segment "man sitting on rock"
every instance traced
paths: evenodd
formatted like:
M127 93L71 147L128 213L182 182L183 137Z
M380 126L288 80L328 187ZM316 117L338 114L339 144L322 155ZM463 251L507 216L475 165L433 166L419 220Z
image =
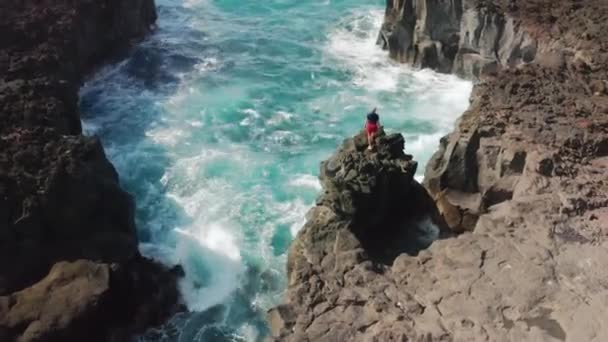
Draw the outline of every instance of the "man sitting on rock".
M368 150L373 150L374 146L374 140L378 131L380 123L379 122L379 116L376 112L376 108L375 108L367 115L367 119L364 127L367 133L368 145Z

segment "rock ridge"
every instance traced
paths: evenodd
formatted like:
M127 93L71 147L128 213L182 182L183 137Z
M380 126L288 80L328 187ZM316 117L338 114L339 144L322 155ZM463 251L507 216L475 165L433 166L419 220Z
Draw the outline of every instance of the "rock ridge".
M424 185L433 201L441 218L432 220L456 235L434 241L428 248L379 262L366 251L361 240L338 219L335 211L318 205L309 213L306 224L294 242L289 257L289 285L284 303L268 313L275 341L606 341L608 332L602 318L608 317L608 275L602 261L608 258L608 41L604 34L608 28L608 3L600 0L578 1L520 0L387 0L386 21L378 40L400 61L445 72L453 72L476 80L469 108L458 121L453 132L441 139L439 148L426 167ZM390 234L381 239L387 246L396 241Z
M176 282L181 272L179 268L170 270L139 255L133 214L134 206L132 197L120 188L118 176L97 138L82 136L78 103L78 90L85 76L103 63L127 51L130 46L150 32L156 19L154 0L60 1L7 0L0 5L0 341L65 341L70 340L123 341L151 324L158 324L178 307L179 298Z

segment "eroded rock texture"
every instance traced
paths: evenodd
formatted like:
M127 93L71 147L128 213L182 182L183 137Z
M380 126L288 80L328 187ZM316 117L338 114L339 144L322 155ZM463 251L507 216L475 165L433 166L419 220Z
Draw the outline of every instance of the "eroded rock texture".
M432 241L445 234L447 227L438 214L431 198L423 187L413 179L418 164L403 152L404 140L400 134L382 135L378 138L378 151L368 152L365 132L352 138L347 139L334 155L321 164L320 178L324 191L317 201L317 205L307 214L307 222L290 248L288 262L289 287L285 303L268 313L273 335L276 340L305 341L346 341L367 338L383 338L385 333L397 335L406 330L386 331L387 327L401 325L404 317L389 297L398 293L390 276L392 262L400 255L416 255L420 250L429 246ZM403 305L411 305L403 297Z
M379 36L379 44L390 51L392 57L418 67L435 69L441 72L452 72L465 76L478 76L484 73L493 72L503 67L513 66L531 62L536 56L539 47L534 33L527 30L502 7L516 8L517 4L513 1L504 4L499 1L467 0L388 0L385 21Z
M388 1L387 21L381 38L394 56L411 63L479 78L471 98L471 106L459 120L453 133L443 138L425 173L425 184L446 224L458 236L441 239L416 255L402 253L391 263L378 263L365 252L364 241L342 228L333 211L314 209L293 247L290 262L290 285L284 304L269 313L276 340L313 341L608 341L608 273L603 263L608 259L608 81L608 40L603 33L608 30L608 3L604 1L495 0L431 1ZM389 245L395 244L395 235L375 236ZM310 240L313 227L319 232Z
M0 341L125 340L132 333L159 321L172 311L178 299L175 283L180 270L170 271L140 256L137 247L132 198L120 188L116 171L106 158L100 142L95 138L81 136L78 102L78 89L86 73L125 50L129 45L149 32L156 18L154 4L152 0L68 1L3 1L0 5ZM102 316L108 324L97 321Z

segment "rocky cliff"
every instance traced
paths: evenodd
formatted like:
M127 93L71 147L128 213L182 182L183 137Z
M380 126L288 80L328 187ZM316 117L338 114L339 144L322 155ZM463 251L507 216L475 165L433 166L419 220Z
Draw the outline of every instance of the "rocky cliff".
M320 180L324 191L307 215L307 221L290 248L288 259L288 290L284 304L270 311L269 316L273 337L277 340L302 341L349 341L375 338L386 342L404 332L402 309L393 302L400 296L391 272L408 272L404 269L390 270L394 260L401 255L415 255L437 238L449 235L449 231L436 209L432 199L424 188L413 179L418 164L403 152L404 140L400 134L388 135L380 134L377 143L377 151L368 152L365 132L360 132L357 136L347 139L334 155L321 164ZM413 305L407 296L398 298L403 305Z
M378 43L389 50L392 57L418 67L435 69L442 72L453 72L460 75L477 77L485 73L491 73L503 68L532 62L538 53L544 54L549 47L542 44L537 38L537 30L524 24L509 13L508 10L518 10L519 1L450 0L446 1L428 0L388 0L385 21L380 33ZM530 1L523 6L531 6Z
M308 222L293 244L289 260L289 287L284 304L269 313L275 339L301 341L608 341L605 319L608 315L608 274L602 264L608 257L608 63L608 40L603 34L608 28L608 3L604 1L490 0L439 1L435 0L389 0L381 40L393 56L405 62L446 72L456 72L478 80L471 97L471 106L457 122L454 132L443 138L425 173L425 185L442 217L433 221L446 224L456 236L442 238L418 253L402 253L394 259L377 260L366 249L367 240L336 218L336 212L318 206L309 214ZM400 240L397 233L384 234L375 224L365 230L373 235L374 247L384 244L394 251L412 242ZM427 203L427 195L408 193ZM392 191L401 192L404 187L391 187ZM402 209L402 215L413 215Z
M95 138L82 136L78 108L78 89L85 76L103 62L115 57L152 29L156 16L153 0L63 1L29 1L1 1L0 10L0 341L126 340L129 335L163 319L173 310L179 297L175 285L179 270L170 271L140 256L137 247L132 198L120 188L116 171L106 158L100 142Z

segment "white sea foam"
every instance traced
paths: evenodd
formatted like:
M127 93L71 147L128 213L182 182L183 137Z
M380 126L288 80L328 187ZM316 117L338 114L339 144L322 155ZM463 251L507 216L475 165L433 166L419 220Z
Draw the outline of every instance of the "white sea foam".
M322 189L319 181L318 178L312 175L308 174L297 174L289 183L290 185L295 187L308 188L312 189L316 191L320 191Z
M287 112L283 111L278 111L266 122L270 125L277 125L286 122L291 121L295 114Z
M277 144L284 145L294 145L299 143L304 139L299 135L293 131L281 130L276 130L269 135L270 140Z
M233 185L223 178L201 178L201 171L217 162L221 163L228 160L235 165L245 165L249 159L243 148L233 145L226 145L216 148L208 146L191 155L177 155L173 163L165 172L160 181L167 190L166 197L183 211L183 216L173 228L174 236L175 246L171 248L155 248L145 246L145 253L165 262L178 263L183 265L186 275L180 286L185 302L191 310L202 311L214 305L227 301L229 296L240 286L244 268L241 256L241 232L238 225L234 220L243 201L243 196L235 191ZM159 139L159 130L149 136L158 144L162 144L168 148L174 148L176 141L169 139ZM164 220L159 214L158 220ZM154 229L151 224L149 229Z
M306 213L310 208L312 204L310 203L306 203L300 199L294 201L283 203L276 204L278 208L283 215L277 222L281 224L286 224L290 225L290 229L292 236L296 236L297 232L302 228L306 221L305 216Z
M353 81L356 85L372 91L394 91L398 89L399 77L408 69L389 60L385 52L376 45L377 36L383 20L383 11L378 10L356 12L344 20L349 25L341 25L331 33L325 49L329 55L345 65L355 73Z
M165 245L160 244L148 243L140 243L139 248L140 252L145 256L159 261L166 265L170 265L171 266L179 264L180 260L178 260L175 250Z
M251 116L251 117L258 118L260 117L260 115L256 110L252 109L248 108L250 109L247 109L243 110L243 114L244 113Z
M176 251L178 257L184 266L186 277L181 284L182 292L189 309L201 311L225 301L239 286L239 279L244 269L240 256L239 248L234 236L228 233L226 227L217 222L210 224L198 223L196 227L191 227L187 230L183 229L175 229L179 236Z
M174 146L188 138L189 134L181 129L177 128L155 128L150 130L145 133L147 137L151 138L155 143L157 143L169 146Z
M447 75L439 74L427 69L414 72L410 75L414 78L404 86L404 91L411 94L416 97L416 105L411 112L412 117L433 122L444 134L451 129L456 117L462 113L468 106L468 97L472 88L472 82L462 80L452 75Z
M406 136L405 151L410 154L415 155L425 155L437 149L439 141L443 134L440 132L432 134L422 135Z
M245 324L237 331L239 331L239 335L243 336L244 340L247 341L258 341L259 339L259 334L260 334L256 327L253 326L249 324Z
M261 117L260 113L254 109L250 108L246 109L241 112L247 116L245 118L241 120L239 124L242 126L248 126L252 125L255 121L260 119Z
M194 8L199 7L208 2L208 0L184 0L183 3L183 7L188 8Z
M244 268L241 258L240 238L236 224L231 221L230 204L239 202L238 196L232 196L231 187L223 181L209 180L201 185L191 196L184 196L174 193L170 194L171 198L183 209L186 216L185 223L175 228L177 243L175 253L183 265L187 275L181 286L187 304L191 310L203 310L224 301L238 288ZM200 163L200 159L190 159L178 165L184 165Z
M221 64L220 60L216 57L206 57L208 58L204 58L200 63L195 64L194 68L198 71L200 75L204 74L210 71L216 70L220 68Z

